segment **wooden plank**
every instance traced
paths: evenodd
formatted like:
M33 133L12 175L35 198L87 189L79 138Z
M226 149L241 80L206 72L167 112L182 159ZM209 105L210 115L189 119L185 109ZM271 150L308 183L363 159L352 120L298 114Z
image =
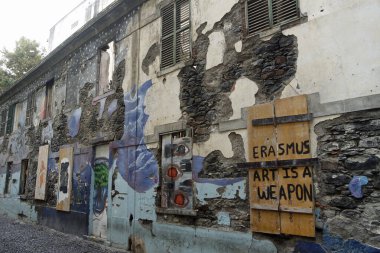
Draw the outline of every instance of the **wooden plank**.
M315 220L314 215L308 214L297 213L287 212L281 212L281 233L286 234L296 235L310 237L315 237Z
M314 203L312 177L312 167L301 167L281 168L279 170L279 206L280 210L288 210L280 212L281 228L281 233L314 237L315 235L315 222L313 212L309 213L293 212L298 210L314 210ZM311 158L310 145L310 129L309 122L295 122L293 123L286 123L277 125L278 160L306 159ZM308 114L307 100L307 96L302 96L292 97L275 101L275 117L281 117Z
M72 182L73 160L73 147L64 147L59 150L59 171L58 190L59 190L58 194L58 198L56 208L56 210L65 211L70 211L70 207L72 187Z
M38 161L37 174L36 182L35 195L35 199L41 200L45 200L46 196L46 189L47 169L48 161L49 149L49 145L44 145L46 146L40 146L39 149Z
M258 232L274 234L280 234L280 221L279 212L277 211L264 210L256 209L251 209L250 215L251 219L251 230L255 232Z
M249 184L250 202L251 210L250 214L252 231L257 232L280 234L280 217L278 211L274 211L255 209L255 206L265 206L271 210L278 210L278 197L272 193L277 192L277 170L272 168L258 168L252 169L249 170ZM249 147L248 162L276 161L276 150L275 125L266 125L262 126L258 125L248 125L248 143ZM252 120L257 119L274 118L274 109L271 103L262 104L251 107L248 112L248 122L252 122Z

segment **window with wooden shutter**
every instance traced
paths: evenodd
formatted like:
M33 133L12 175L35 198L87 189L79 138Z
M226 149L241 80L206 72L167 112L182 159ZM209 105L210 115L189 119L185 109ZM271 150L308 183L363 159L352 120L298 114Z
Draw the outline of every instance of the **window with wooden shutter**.
M25 125L28 126L30 126L32 124L33 120L33 115L35 108L35 94L34 92L30 94L29 95L27 101L26 119Z
M161 46L161 69L163 69L174 65L190 57L191 46L190 39L190 0L177 0L172 3L166 6L161 10L162 23Z
M6 124L7 111L5 110L3 110L1 114L0 130L0 136L4 136Z
M13 129L14 121L14 116L15 112L16 104L12 104L9 108L8 113L7 124L6 129L6 133L8 134L12 133Z
M249 35L255 34L268 29L296 20L300 17L300 14L297 0L247 0L246 5L247 29Z

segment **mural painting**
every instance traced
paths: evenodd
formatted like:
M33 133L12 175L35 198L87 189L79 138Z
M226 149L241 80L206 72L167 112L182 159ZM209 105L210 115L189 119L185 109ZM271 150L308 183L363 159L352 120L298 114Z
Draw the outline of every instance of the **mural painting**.
M58 195L58 199L56 209L62 211L70 211L71 194L72 186L72 182L73 160L73 147L67 147L63 148L60 148L59 153L59 166Z
M93 169L94 171L94 185L93 204L92 208L93 212L93 234L96 236L106 238L107 232L107 211L108 183L109 169L108 162L108 158L104 157L97 157L95 160Z
M39 149L38 163L37 170L36 184L35 193L35 199L41 200L45 200L46 196L46 183L47 173L48 161L49 149L49 145L44 145L46 146L41 146Z
M144 128L149 116L144 111L144 104L146 93L152 85L152 81L150 80L143 84L138 88L135 86L128 92L124 95L125 111L124 133L122 139L111 144L111 148L117 149L118 156L117 165L120 174L130 187L140 193L144 192L155 186L158 182L158 164L153 153L149 151L144 141ZM112 158L109 164L113 163Z
M91 168L92 151L87 153L74 154L73 181L72 185L73 187L73 197L72 195L73 200L71 205L71 209L79 212L88 213L89 207L89 202L91 179L92 166Z
M80 121L82 110L81 108L77 108L79 109L74 110L69 119L68 122L69 135L73 138L74 137L78 134L80 126Z
M191 210L193 207L193 190L192 169L192 165L191 161L192 157L192 139L189 137L180 137L173 134L170 134L162 136L162 175L161 198L161 207L166 208L182 208Z

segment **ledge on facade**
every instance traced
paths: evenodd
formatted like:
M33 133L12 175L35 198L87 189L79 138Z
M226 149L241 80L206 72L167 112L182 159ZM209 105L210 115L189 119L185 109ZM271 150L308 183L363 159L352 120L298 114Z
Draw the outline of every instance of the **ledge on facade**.
M160 214L172 214L176 215L191 216L197 216L197 210L190 210L180 209L166 208L156 207L156 212Z

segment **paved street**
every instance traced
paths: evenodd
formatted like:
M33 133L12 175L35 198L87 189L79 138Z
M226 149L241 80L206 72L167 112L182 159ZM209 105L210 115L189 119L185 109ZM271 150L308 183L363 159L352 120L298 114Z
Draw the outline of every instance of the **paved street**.
M0 253L103 253L107 252L116 253L127 252L114 249L86 240L76 236L61 233L43 226L35 225L12 219L0 213L0 226L1 230L0 235Z

